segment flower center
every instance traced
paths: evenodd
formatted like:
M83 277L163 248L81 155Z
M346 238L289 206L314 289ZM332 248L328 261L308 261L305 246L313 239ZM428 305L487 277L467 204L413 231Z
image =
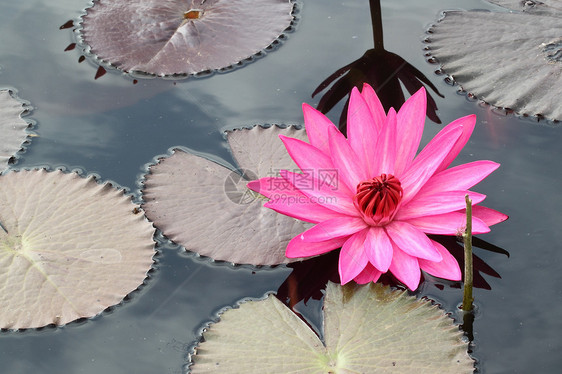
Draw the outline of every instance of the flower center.
M354 204L362 213L367 223L378 226L387 224L392 220L403 195L403 190L400 182L397 178L390 174L381 174L380 176L361 182L357 185L357 192L354 198Z

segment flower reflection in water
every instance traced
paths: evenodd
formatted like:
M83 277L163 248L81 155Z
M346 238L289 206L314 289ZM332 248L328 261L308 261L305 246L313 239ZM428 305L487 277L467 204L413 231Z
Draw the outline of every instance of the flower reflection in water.
M441 97L443 96L425 75L398 55L384 49L380 0L370 0L370 6L375 48L369 50L360 58L337 70L320 84L311 95L313 97L328 88L318 103L317 109L326 115L337 103L350 93L353 87L361 88L365 82L374 88L386 112L391 108L400 108L405 101L405 97L401 87L401 83L412 96L417 91L422 87L428 87ZM427 90L427 117L434 122L440 124L441 122L436 112L437 108L436 103ZM349 95L339 120L340 130L345 134L349 99Z

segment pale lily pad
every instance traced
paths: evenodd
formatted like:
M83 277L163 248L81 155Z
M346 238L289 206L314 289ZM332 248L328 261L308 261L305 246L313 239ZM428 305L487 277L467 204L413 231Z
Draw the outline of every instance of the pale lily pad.
M0 173L8 168L9 160L20 150L30 134L25 130L31 125L21 118L21 114L27 110L21 102L13 98L9 90L0 90Z
M342 286L329 282L326 292L324 303L323 341L296 315L273 295L262 301L250 301L242 303L239 308L228 310L222 314L220 321L203 333L204 340L196 349L196 354L192 356L191 373L242 373L247 374L280 373L324 374L371 373L449 373L453 374L474 373L474 362L467 353L467 343L462 342L460 330L444 312L430 302L418 300L402 291L392 291L389 287L373 283L364 286L350 285Z
M540 0L542 1L532 0L486 0L495 4L508 9L536 14L551 15L560 16L562 12L562 3L558 0Z
M300 260L285 258L285 251L288 241L312 225L278 213L263 206L263 197L254 193L245 186L249 180L274 175L281 169L293 170L297 169L279 138L280 134L305 140L306 132L293 127L281 128L274 126L267 128L257 126L251 129L236 130L228 133L228 141L235 159L244 176L215 162L176 148L171 156L160 159L157 164L151 166L144 182L143 196L146 215L165 236L190 251L219 260L240 264L273 265Z
M497 107L514 111L523 115L543 117L554 120L562 120L562 107L560 100L562 93L562 12L551 7L551 15L537 15L530 11L522 13L467 11L451 11L445 13L445 17L429 30L429 53L442 64L442 70L449 75L466 91L486 102Z
M293 3L289 0L192 0L186 1L164 0L101 0L94 3L83 17L81 34L84 42L98 58L128 72L137 71L160 76L184 74L192 74L220 69L234 65L258 53L276 41L291 24Z
M34 328L51 324L62 325L80 318L91 317L122 301L124 297L142 284L153 262L154 248L154 229L123 191L108 184L98 184L92 176L84 178L75 173L65 173L61 171L25 170L10 172L0 176L0 290L0 327L10 329Z

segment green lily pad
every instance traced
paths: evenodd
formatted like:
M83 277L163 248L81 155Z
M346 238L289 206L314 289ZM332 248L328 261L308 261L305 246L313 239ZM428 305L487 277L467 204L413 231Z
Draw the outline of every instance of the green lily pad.
M51 324L62 325L80 318L92 317L105 309L122 301L124 297L142 284L153 263L154 247L153 235L154 229L130 198L109 183L98 184L92 176L84 178L75 173L65 173L61 171L23 170L9 172L0 177L0 328L11 329L36 328Z
M388 287L373 283L363 286L328 283L324 302L324 340L320 339L304 322L279 300L271 295L265 300L243 302L239 308L228 310L223 313L219 322L210 326L203 334L204 341L198 345L192 359L191 373L195 374L206 373L287 373L320 374L383 373L452 373L474 373L474 362L467 353L467 343L462 341L462 334L445 313L430 302L410 297L404 291L392 290Z
M30 134L25 130L31 125L20 117L26 110L22 102L14 98L9 90L0 90L0 173L8 168L9 160L20 150Z

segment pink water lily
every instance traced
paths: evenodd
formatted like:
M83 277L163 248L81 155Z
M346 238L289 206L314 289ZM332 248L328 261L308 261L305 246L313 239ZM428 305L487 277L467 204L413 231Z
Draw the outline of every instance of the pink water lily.
M426 93L423 88L406 101L397 114L393 108L386 113L373 89L365 84L361 92L354 87L350 97L347 125L347 139L322 113L303 103L305 126L310 143L292 138L281 136L286 149L300 169L298 173L282 170L279 177L266 177L248 184L249 188L269 198L265 206L278 212L316 225L291 240L286 250L286 256L291 258L315 256L341 247L339 270L342 285L354 279L359 284L378 280L381 274L389 271L409 288L414 290L418 287L422 270L437 277L453 280L461 280L461 271L455 258L440 244L429 238L426 234L456 235L465 228L465 194L469 195L473 202L473 234L489 232L489 226L505 220L507 216L494 210L478 205L486 196L468 190L498 168L500 164L490 161L478 161L447 168L467 142L475 126L475 116L471 115L455 120L439 132L416 157L422 135L426 112Z

